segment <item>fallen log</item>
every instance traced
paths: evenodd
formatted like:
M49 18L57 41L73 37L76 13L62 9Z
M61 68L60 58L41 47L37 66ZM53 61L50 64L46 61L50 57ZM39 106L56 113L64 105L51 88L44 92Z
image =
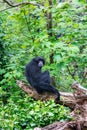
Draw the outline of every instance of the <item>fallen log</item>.
M38 94L36 90L33 88L27 85L22 81L17 80L16 83L17 81L18 86L30 96L34 98L36 100L46 101L52 99L56 100L54 99L56 99L56 95L55 94L46 92L42 94ZM64 105L71 108L72 109L73 109L75 104L75 100L73 94L72 93L60 92L61 98L61 100L59 104Z
M64 106L68 106L71 110L70 116L71 114L74 118L74 121L57 122L54 123L44 127L45 128L36 128L33 130L87 130L87 89L86 89L79 84L80 83L74 82L72 86L73 92L73 94L71 93L60 92L61 97L61 101L58 103L64 105ZM17 83L22 90L25 91L25 92L36 100L43 100L41 101L46 100L55 99L56 97L57 96L52 93L50 93L46 92L42 94L41 95L37 93L35 89L27 85L22 81L18 81L17 79Z

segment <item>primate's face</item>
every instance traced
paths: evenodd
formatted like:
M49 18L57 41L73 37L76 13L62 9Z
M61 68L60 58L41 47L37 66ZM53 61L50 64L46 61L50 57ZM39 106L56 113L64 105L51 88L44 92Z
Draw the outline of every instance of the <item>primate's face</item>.
M38 63L38 67L42 68L44 64L43 61L39 61Z
M33 59L35 60L34 61L37 63L38 67L42 68L45 63L45 60L41 57L37 57Z

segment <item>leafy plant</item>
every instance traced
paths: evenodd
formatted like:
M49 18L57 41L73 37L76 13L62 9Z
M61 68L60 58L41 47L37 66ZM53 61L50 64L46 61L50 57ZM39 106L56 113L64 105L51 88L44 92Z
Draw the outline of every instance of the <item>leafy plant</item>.
M6 129L21 129L33 129L35 127L41 127L49 124L52 123L57 120L61 120L62 121L71 118L69 115L69 109L54 103L54 101L52 100L45 102L38 101L34 101L33 99L26 95L24 98L19 94L21 93L16 92L14 93L13 93L11 97L8 100L8 102L4 107L1 100L0 103L1 105L0 110L0 114L1 120L0 118L1 123L0 124L0 128L5 130Z

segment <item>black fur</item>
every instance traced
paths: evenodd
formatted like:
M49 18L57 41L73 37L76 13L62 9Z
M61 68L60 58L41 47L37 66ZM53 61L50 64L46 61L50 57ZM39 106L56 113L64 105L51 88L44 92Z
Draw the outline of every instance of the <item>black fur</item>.
M47 91L50 92L55 93L57 96L57 100L60 100L60 94L56 88L51 86L50 83L50 75L48 71L42 72L41 69L43 67L39 67L39 65L38 65L41 60L43 62L43 66L45 64L45 60L43 58L39 57L34 57L36 58L32 59L30 63L26 65L26 71L25 69L26 77L31 86L35 88L37 92L41 94L42 93Z

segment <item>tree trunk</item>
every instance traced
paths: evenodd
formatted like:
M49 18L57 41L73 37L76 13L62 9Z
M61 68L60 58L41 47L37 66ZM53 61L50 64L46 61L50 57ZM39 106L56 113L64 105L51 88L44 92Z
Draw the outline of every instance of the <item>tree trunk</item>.
M49 40L52 36L52 10L51 12L52 4L52 0L48 0L49 6L48 10L46 12L47 25L47 29Z

